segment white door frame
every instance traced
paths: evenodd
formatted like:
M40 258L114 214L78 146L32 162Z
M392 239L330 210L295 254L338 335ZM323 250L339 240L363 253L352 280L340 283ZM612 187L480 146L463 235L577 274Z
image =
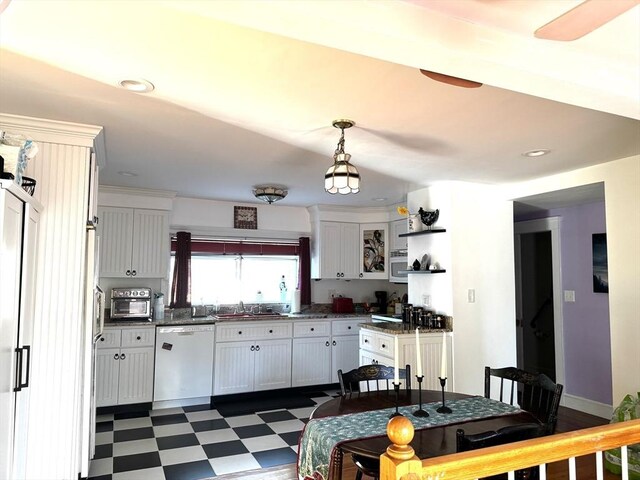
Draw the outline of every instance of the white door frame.
M521 234L551 231L553 299L554 321L554 337L556 376L556 382L565 385L565 371L563 329L563 311L562 278L560 236L560 217L546 217L548 218L518 222L514 222L515 248L515 262L517 318L521 321L522 317L521 305L522 293L521 270ZM522 366L522 329L517 325L518 359L518 364ZM563 399L560 404L565 404Z

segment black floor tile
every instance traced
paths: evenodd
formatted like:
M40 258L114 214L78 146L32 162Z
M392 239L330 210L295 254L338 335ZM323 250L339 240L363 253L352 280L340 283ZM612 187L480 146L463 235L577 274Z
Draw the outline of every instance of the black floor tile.
M112 480L112 475L110 474L106 475L104 475L92 477L89 477L88 480Z
M287 410L278 411L265 413L259 413L258 415L263 421L267 422L275 422L296 419L296 417Z
M95 454L94 459L108 458L113 456L113 445L114 444L110 443L109 444L97 445L95 447Z
M154 437L153 427L143 427L139 428L131 429L115 431L114 434L114 442L120 442L152 438Z
M258 452L254 452L253 455L263 469L264 468L293 463L297 462L297 454L287 447L277 449Z
M211 408L210 404L201 404L203 405L198 405L186 406L182 407L184 412L188 413L193 412L211 410Z
M132 411L134 412L116 413L114 415L114 420L120 420L131 419L136 418L149 417L149 411Z
M213 430L217 430L225 428L230 428L227 422L223 419L214 419L212 420L207 420L201 421L191 422L192 427L195 432L199 432Z
M159 452L148 452L139 454L115 457L113 460L113 472L116 473L135 470L151 468L161 466L161 462Z
M288 432L279 434L279 435L287 444L291 446L295 446L298 445L299 438L302 432L298 431L296 432Z
M152 424L153 426L172 425L170 424L184 423L188 422L186 415L182 413L183 414L175 414L155 416L151 417Z
M114 427L114 422L112 421L107 421L103 422L100 422L96 423L96 433L101 433L106 432L113 431Z
M249 452L245 445L239 440L230 441L210 444L207 444L202 446L208 458L216 458L247 453Z
M189 434L184 434L161 437L156 438L156 441L160 450L162 450L192 446L199 445L199 442L195 434L191 433Z
M251 425L247 426L235 427L233 429L240 439L249 438L268 435L272 435L275 433L268 425L264 424L257 425Z
M315 398L324 397L330 396L330 395L323 391L314 391L312 392L304 392L304 396L311 398Z
M164 466L163 468L166 480L199 480L213 476L216 474L207 460Z

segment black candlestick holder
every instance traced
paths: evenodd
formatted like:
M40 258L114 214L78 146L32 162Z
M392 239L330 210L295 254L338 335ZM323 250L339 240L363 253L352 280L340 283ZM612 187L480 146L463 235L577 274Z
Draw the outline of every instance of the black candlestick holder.
M416 378L418 382L419 388L419 409L413 412L413 416L420 417L428 417L429 413L425 410L422 407L422 397L421 393L422 389L422 382L424 378L424 375L420 376L416 375Z
M400 383L391 382L393 383L393 385L395 393L395 406L396 410L388 417L391 418L398 416L402 416L402 415L399 411L399 393Z
M445 402L445 388L447 377L443 378L442 377L438 377L442 388L442 406L440 407L436 410L438 413L442 413L447 414L452 413L452 410L448 407L446 407Z

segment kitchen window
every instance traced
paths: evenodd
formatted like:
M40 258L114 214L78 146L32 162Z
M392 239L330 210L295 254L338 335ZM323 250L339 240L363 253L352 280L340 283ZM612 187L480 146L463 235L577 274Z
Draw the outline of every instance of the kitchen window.
M280 287L283 275L287 291L283 303L290 303L293 291L298 287L300 267L300 243L295 243L222 240L198 240L191 241L191 305L208 304L235 304L241 301L248 303L280 303L282 298ZM173 279L176 243L172 242L171 272L170 285Z

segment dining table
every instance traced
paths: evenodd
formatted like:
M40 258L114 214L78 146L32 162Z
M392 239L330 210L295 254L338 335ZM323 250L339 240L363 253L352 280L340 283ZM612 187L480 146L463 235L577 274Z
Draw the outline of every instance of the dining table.
M298 452L298 479L341 480L345 455L355 454L377 460L391 443L386 434L386 426L391 415L397 412L410 419L415 429L414 438L410 443L419 459L426 459L456 452L456 430L461 429L470 434L499 429L506 426L540 421L530 413L517 407L484 397L446 391L444 395L445 405L450 408L451 413L441 413L437 411L444 404L442 391L402 389L398 392L390 391L357 392L334 398L319 405L312 413L300 437ZM414 416L420 405L429 416Z

